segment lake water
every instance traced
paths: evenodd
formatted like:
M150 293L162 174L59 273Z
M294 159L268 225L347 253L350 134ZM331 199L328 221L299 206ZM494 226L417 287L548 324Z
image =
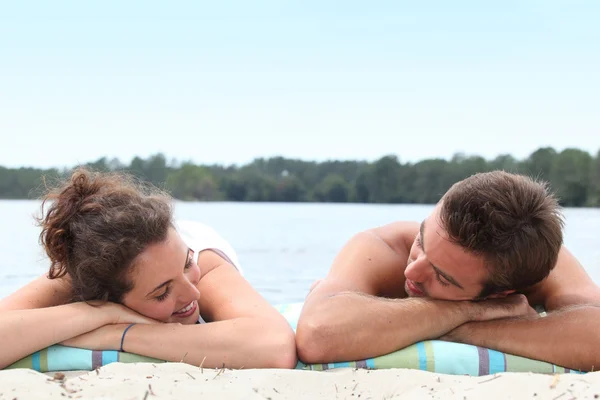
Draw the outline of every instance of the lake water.
M192 203L176 202L175 215L179 218L197 220L211 226L230 242L237 252L246 277L255 288L272 304L302 301L311 283L326 274L333 259L346 241L356 232L397 220L423 220L434 207L430 205L319 204L267 203ZM2 259L0 266L0 299L47 270L48 262L38 242L39 229L35 225L32 216L39 212L39 201L9 201L0 201L0 216L4 229L0 234L0 252ZM600 242L597 231L600 226L600 209L565 209L566 222L565 243L584 266L594 281L600 284Z

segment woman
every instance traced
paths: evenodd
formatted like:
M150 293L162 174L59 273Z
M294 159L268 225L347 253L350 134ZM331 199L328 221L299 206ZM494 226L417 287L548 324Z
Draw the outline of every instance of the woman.
M94 173L79 168L63 183L43 198L40 239L51 262L49 274L41 277L0 301L0 369L34 352L57 343L75 347L100 350L120 350L160 359L210 367L247 368L293 368L296 364L296 350L293 330L282 316L261 297L241 275L236 255L228 244L210 228L197 223L173 221L171 198L155 188L138 184L124 174Z

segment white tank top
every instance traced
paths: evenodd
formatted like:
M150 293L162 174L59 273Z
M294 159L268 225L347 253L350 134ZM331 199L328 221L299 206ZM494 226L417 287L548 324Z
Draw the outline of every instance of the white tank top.
M184 242L195 252L196 263L198 259L199 253L205 250L209 250L213 251L230 263L242 274L243 274L236 252L228 242L212 228L204 224L198 222L185 220L176 220L175 227ZM199 316L199 323L205 323L201 316Z

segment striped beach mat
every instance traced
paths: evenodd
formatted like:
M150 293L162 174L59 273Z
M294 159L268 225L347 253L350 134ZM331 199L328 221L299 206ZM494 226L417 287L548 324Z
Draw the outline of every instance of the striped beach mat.
M549 363L508 354L477 346L434 340L429 340L414 344L403 349L381 356L363 360L322 364L305 364L298 362L296 369L321 371L339 368L356 368L375 369L406 368L446 374L479 376L503 372L528 372L552 374L557 373L582 373ZM27 368L42 372L80 370L91 370L115 362L131 363L138 362L161 363L165 361L134 354L115 351L95 351L75 348L58 345L54 345L26 357L6 368ZM295 331L303 303L294 303L275 306L283 314Z

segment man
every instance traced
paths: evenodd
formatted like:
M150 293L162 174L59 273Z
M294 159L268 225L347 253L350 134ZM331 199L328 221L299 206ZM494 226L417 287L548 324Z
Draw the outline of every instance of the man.
M356 234L343 248L335 259L327 277L313 285L305 303L297 328L297 343L299 358L306 363L314 363L358 360L389 353L422 340L437 339L468 343L530 358L543 360L574 369L591 370L600 368L600 291L575 258L562 244L563 219L556 199L549 193L546 185L520 175L497 171L477 174L457 183L444 195L431 214L420 224L412 222L397 222ZM549 314L543 318L529 305L542 305Z

